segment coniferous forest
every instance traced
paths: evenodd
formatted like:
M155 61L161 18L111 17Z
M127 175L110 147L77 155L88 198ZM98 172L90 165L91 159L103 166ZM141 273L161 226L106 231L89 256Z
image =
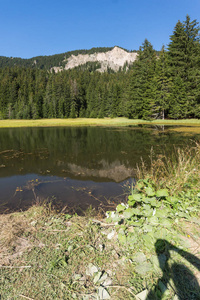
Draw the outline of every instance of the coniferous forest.
M70 118L83 117L99 118L106 117L118 117L122 116L139 119L162 119L167 118L171 119L200 118L200 39L198 22L186 15L186 20L182 22L178 21L170 38L170 44L166 47L162 47L161 51L155 51L151 43L146 38L139 50L137 60L131 65L126 65L115 72L108 68L107 72L101 73L97 71L99 63L88 63L70 70L66 70L56 73L50 68L61 65L63 59L69 57L72 53L56 55L49 57L37 57L39 63L35 64L33 59L8 58L0 57L0 119ZM88 53L92 53L96 51L105 52L112 48L96 48L88 51L84 50L78 51L73 55Z

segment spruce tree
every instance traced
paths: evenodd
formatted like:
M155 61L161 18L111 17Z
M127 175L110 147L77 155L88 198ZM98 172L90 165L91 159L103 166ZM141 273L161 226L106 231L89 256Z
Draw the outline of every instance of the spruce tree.
M133 66L132 76L129 88L129 97L130 99L128 105L129 117L134 118L150 119L150 118L154 117L155 111L154 113L155 99L155 93L154 76L157 57L156 59L156 53L151 44L146 38L143 44L139 51L137 60Z
M170 92L170 106L169 113L170 117L175 118L181 118L192 117L196 116L195 110L198 109L199 89L200 59L199 61L199 27L196 25L198 24L196 20L190 22L190 17L186 16L186 21L182 23L179 20L176 25L172 36L170 37L171 41L168 47L168 56L170 75L173 84L172 84Z
M156 93L155 94L155 109L157 116L157 118L161 119L165 119L168 115L169 104L169 100L170 96L169 92L171 84L168 68L167 53L166 55L165 47L163 46L160 53L159 58L156 63L155 78Z

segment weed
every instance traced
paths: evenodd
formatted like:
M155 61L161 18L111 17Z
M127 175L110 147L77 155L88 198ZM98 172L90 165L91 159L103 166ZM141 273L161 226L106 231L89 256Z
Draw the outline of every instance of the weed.
M155 157L152 151L150 156L151 160L151 164L150 169L147 169L143 161L142 161L140 166L137 167L137 173L138 179L149 178L156 184L157 188L168 188L171 195L180 191L190 189L200 190L200 163L199 165L200 157L200 143L195 143L194 147L186 147L185 149L175 148L170 160L166 155L159 155Z
M118 204L115 211L107 212L106 220L99 217L94 220L93 210L91 207L85 216L71 215L62 213L57 215L49 203L39 204L24 212L0 216L1 229L0 236L1 247L0 262L1 284L0 299L17 299L21 296L34 299L114 299L135 299L137 295L148 295L150 299L173 299L176 295L190 299L199 299L198 283L194 276L199 270L200 259L198 258L200 179L199 154L200 147L197 143L192 149L176 150L172 162L164 156L159 156L155 161L152 157L150 170L146 170L144 164L138 170L138 180L135 186L131 189L127 203ZM192 241L193 251L191 246Z

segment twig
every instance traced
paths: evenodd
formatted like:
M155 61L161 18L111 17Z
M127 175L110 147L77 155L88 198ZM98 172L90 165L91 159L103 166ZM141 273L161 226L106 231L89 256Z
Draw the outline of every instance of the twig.
M106 286L106 288L124 288L125 289L133 295L136 299L137 300L141 300L136 296L138 295L136 295L130 290L132 289L125 286L115 285L108 285L110 286Z
M31 266L0 266L0 268L8 268L13 269L18 268L22 269L20 268L31 268Z
M18 296L20 296L26 299L33 300L35 299L28 297L27 297L21 294Z
M36 201L37 199L36 194L33 186L32 191L34 195L35 199Z
M69 228L65 230L58 230L56 229L48 231L50 232L65 232L69 231Z

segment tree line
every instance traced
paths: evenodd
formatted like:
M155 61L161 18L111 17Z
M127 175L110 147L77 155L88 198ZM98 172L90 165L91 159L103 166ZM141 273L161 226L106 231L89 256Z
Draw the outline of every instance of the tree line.
M10 57L0 56L0 68L8 66L11 67L15 66L15 65L23 67L37 68L42 69L48 70L53 67L64 67L66 63L66 60L72 55L76 56L79 54L93 54L96 52L100 53L103 52L107 52L113 49L112 47L98 47L96 48L92 48L88 50L83 49L81 50L76 50L54 55L44 56L39 56L27 59L25 59L17 57Z
M160 52L155 51L151 43L146 39L140 48L135 62L131 65L126 65L117 72L114 72L110 69L103 73L96 71L99 67L99 63L88 63L73 69L56 73L45 69L20 65L0 67L0 118L32 119L41 118L64 118L91 117L95 118L124 116L130 118L148 119L165 118L177 119L186 118L200 118L200 40L199 29L197 20L192 20L187 14L185 22L178 21L170 38L170 42L167 48L163 46ZM107 51L107 48L102 48L102 51Z

